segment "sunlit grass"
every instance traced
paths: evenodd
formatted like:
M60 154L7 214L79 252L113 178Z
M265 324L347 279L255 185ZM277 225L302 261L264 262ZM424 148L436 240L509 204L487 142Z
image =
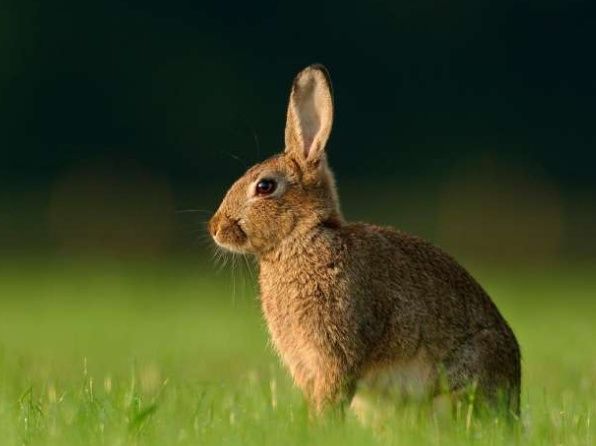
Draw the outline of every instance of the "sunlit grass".
M539 272L483 270L477 273L517 333L523 350L522 425L508 428L502 420L469 418L466 406L454 420L438 418L421 407L400 407L384 425L365 429L350 415L344 420L329 419L317 422L310 419L301 397L269 348L253 282L247 273L236 275L235 284L230 274L187 261L145 264L110 261L3 261L0 270L0 444L156 444L338 444L347 445L378 444L549 444L586 445L595 442L596 376L596 276L591 269Z

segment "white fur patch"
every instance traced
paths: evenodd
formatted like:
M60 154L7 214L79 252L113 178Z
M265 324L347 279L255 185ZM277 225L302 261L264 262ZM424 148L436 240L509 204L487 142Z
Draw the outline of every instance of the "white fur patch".
M383 413L394 407L395 403L405 398L421 399L428 395L435 383L435 373L434 368L425 351L420 351L416 356L406 362L397 363L369 371L359 382L356 393L350 407L361 421L367 423L378 418Z

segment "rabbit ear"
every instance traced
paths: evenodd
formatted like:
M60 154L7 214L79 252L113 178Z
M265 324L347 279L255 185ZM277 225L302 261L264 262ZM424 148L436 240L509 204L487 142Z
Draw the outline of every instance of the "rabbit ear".
M333 118L333 102L331 85L327 71L322 65L315 64L306 68L299 73L294 80L290 96L285 133L285 151L296 155L299 161L303 161L317 165L323 155L325 146L330 135Z

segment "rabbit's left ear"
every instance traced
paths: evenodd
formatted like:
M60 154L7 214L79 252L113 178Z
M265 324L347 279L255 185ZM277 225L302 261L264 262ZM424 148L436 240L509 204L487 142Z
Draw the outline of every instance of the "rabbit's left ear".
M323 66L318 64L309 66L300 72L294 80L290 96L285 133L285 152L294 154L302 164L316 166L321 158L331 131L333 116L333 102L331 85L327 71Z

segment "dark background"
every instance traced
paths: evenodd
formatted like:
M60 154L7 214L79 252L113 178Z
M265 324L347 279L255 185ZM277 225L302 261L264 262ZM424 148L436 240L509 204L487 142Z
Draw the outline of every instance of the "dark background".
M0 246L10 253L100 253L128 257L159 257L204 250L202 226L230 183L252 163L281 149L287 97L292 78L305 65L318 61L328 66L334 85L337 117L329 148L347 217L393 224L427 237L463 258L494 262L537 264L592 260L596 257L596 190L594 121L596 117L596 8L591 1L396 1L363 2L120 2L114 1L0 2L0 151Z

